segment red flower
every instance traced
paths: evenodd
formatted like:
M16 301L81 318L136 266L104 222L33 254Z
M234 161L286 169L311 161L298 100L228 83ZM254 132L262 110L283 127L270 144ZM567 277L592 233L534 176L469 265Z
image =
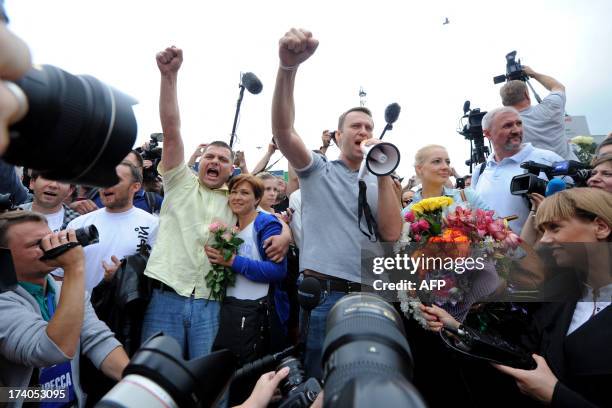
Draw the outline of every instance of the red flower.
M404 217L405 221L410 223L414 222L415 218L415 216L413 212L411 211L409 211L405 213Z

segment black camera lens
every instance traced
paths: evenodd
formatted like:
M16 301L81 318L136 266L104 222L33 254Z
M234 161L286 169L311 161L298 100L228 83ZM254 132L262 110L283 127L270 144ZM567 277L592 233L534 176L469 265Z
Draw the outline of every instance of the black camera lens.
M290 356L283 359L277 367L277 371L285 367L289 367L289 372L286 378L280 382L280 387L282 395L286 397L290 392L301 384L305 381L305 373L302 365L300 361L292 356Z
M7 162L39 170L44 178L81 184L108 187L119 182L114 168L130 151L136 138L137 126L132 107L137 101L90 76L75 76L49 64L30 71L16 83L28 99L29 111L23 119L11 127L11 142L3 158Z
M97 228L93 224L86 226L80 228L75 231L76 238L79 244L84 247L91 244L98 243L99 241L99 236Z
M528 173L515 176L511 179L510 190L511 194L516 195L525 195L533 193L537 193L543 195L545 195L547 185L547 181L541 179L537 176L533 174Z
M347 384L365 383L374 379L382 381L405 381L411 379L413 363L409 346L406 339L400 316L391 305L378 296L365 293L358 293L345 296L336 303L329 313L327 321L327 332L323 348L323 358L325 385L325 399L324 406L334 406Z

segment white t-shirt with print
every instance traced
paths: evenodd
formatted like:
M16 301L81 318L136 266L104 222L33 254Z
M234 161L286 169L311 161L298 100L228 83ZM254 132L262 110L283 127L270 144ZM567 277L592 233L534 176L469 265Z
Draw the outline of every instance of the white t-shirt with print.
M86 280L86 290L90 291L104 278L103 260L109 265L113 264L111 256L115 256L120 259L138 252L142 245L148 245L152 247L156 238L159 222L159 218L133 206L130 210L120 213L112 213L103 208L81 216L71 221L67 228L74 229L93 224L97 228L99 235L99 243L84 247Z

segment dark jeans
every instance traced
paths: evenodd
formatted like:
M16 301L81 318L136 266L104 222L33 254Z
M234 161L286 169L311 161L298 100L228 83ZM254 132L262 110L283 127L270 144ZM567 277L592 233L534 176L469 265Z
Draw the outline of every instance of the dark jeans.
M327 315L337 301L346 295L346 293L333 291L322 290L320 304L312 310L306 344L304 362L307 377L311 377L322 378L322 364L321 360L322 354L322 348L325 337ZM304 312L302 309L302 325L304 321Z

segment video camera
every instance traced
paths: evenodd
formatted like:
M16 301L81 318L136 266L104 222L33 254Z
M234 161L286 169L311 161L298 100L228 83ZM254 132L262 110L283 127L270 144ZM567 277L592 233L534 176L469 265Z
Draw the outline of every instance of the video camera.
M543 164L532 161L527 161L520 164L521 168L527 169L527 173L515 176L511 179L510 192L514 195L527 195L533 193L537 193L546 196L547 189L549 182L557 176L569 176L574 180L574 184L566 184L563 188L570 188L574 186L584 186L590 175L590 167L578 161L570 160L557 162L550 165ZM542 172L548 177L549 181L543 180L537 176Z
M467 119L467 123L459 130L457 132L465 137L465 139L470 141L470 159L466 160L465 164L470 167L470 173L472 170L472 166L476 164L485 162L486 158L490 153L490 151L488 147L484 145L484 138L482 124L482 120L486 113L486 111L482 112L479 108L470 109L470 101L466 100L464 103L463 108L464 115L462 116L461 120Z
M99 242L99 235L96 226L92 224L80 228L74 231L78 243L70 242L43 252L44 253L40 260L47 260L56 258L75 246L80 245L84 247ZM0 248L0 293L14 289L18 283L14 267L12 255L8 248ZM11 208L6 211L21 211L21 208ZM5 211L0 209L0 213ZM40 242L37 244L40 246Z
M157 168L162 156L162 147L159 147L159 143L163 143L163 133L152 133L150 136L150 140L147 148L141 149L141 153L143 160L150 160L153 164L149 167L143 169L143 181L153 181L157 179L159 175Z
M520 62L520 58L517 62L516 57L517 51L512 51L506 55L506 74L499 75L494 77L493 80L494 84L498 84L507 81L516 80L527 81L530 77L524 72L523 67Z

